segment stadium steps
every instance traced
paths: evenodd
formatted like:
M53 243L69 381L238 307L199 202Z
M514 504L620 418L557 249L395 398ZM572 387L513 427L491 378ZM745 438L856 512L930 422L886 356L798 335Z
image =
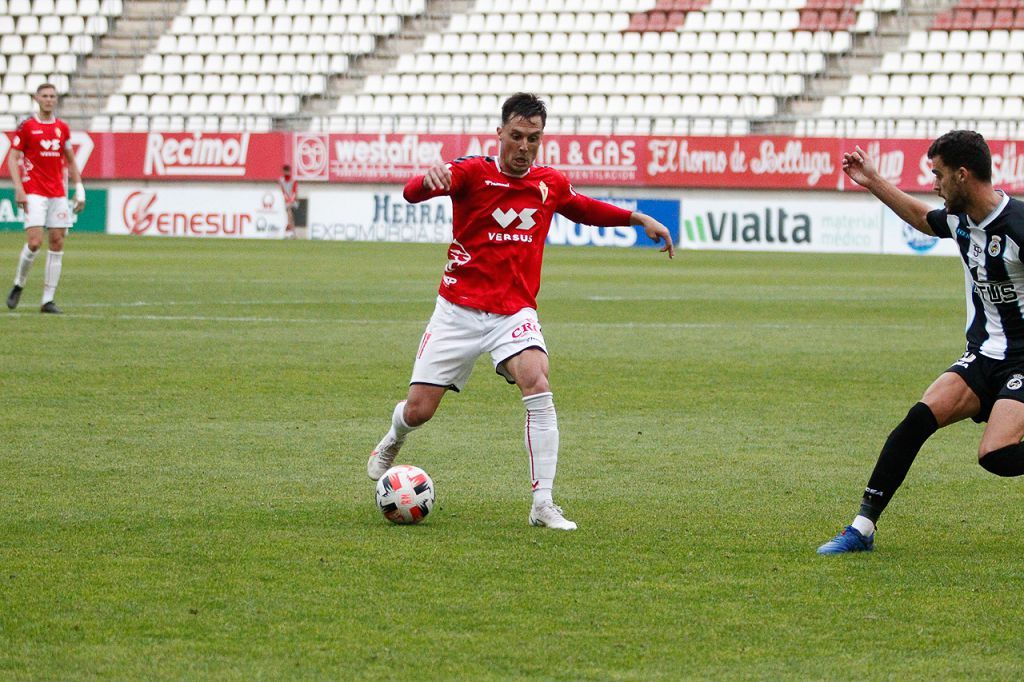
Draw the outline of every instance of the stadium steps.
M751 123L751 132L757 134L794 135L797 120L816 117L821 111L824 97L846 92L852 75L860 73L869 73L879 65L885 52L897 51L907 43L908 37L912 31L925 29L932 24L936 16L956 5L960 0L909 0L901 11L880 16L878 27L874 33L854 36L853 46L849 54L833 55L828 58L824 72L808 82L805 92L780 104L780 111L774 119Z
M427 0L424 13L419 16L406 18L399 33L379 41L374 53L352 60L348 72L331 75L328 81L327 91L324 96L311 95L303 100L301 111L298 115L274 119L274 129L306 129L309 118L327 118L335 112L340 95L356 93L362 90L367 75L385 73L394 69L400 55L415 52L423 43L427 35L441 31L450 24L452 15L468 11L475 5L475 0Z
M167 31L173 18L182 11L186 0L133 0L124 3L124 12L113 24L112 30L98 41L93 53L83 58L80 68L70 79L69 95L62 99L61 114L64 118L85 119L102 112L110 95L116 93L125 74L136 73L144 56L153 50L160 35Z

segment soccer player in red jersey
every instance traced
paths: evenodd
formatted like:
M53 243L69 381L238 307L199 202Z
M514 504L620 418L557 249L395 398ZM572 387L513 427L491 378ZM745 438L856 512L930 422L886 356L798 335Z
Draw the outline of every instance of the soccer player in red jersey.
M294 212L298 202L298 182L292 175L290 165L284 165L282 169L282 175L278 180L278 185L281 190L285 206L287 223L284 238L295 238L295 221Z
M669 230L657 220L578 194L561 171L534 164L544 133L547 112L543 102L532 94L519 93L504 101L501 126L497 130L500 146L498 157L467 157L430 168L426 174L410 179L403 194L412 204L446 194L453 199L453 235L434 313L419 344L407 397L394 408L390 429L367 460L368 477L377 481L392 464L408 433L431 419L448 389L458 391L464 386L479 355L488 352L497 373L519 387L526 410L525 441L533 493L529 524L562 530L575 530L576 526L551 499L559 446L557 419L548 378L548 356L536 310L544 245L554 212L577 222L597 226L641 226L648 238L665 244L660 249L673 258L674 248Z
M70 142L70 130L66 123L54 116L58 98L56 87L51 84L42 84L34 95L40 113L21 122L13 139L8 161L8 167L14 187L16 204L23 210L26 239L19 260L12 289L6 300L7 307L12 309L17 306L30 269L43 240L44 228L48 237L48 250L45 271L41 313L61 313L53 300L60 277L65 236L74 221L67 197L65 170L75 184L74 213L80 212L85 207L85 191Z

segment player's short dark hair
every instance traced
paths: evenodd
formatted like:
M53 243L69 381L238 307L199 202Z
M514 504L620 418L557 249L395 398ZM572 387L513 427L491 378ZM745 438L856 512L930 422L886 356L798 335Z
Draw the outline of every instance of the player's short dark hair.
M291 170L291 166L288 164L286 164L282 166L282 170L289 171Z
M546 123L547 112L545 102L535 95L530 93L519 92L506 99L502 106L502 125L508 124L512 118L517 116L528 119L539 116L542 122L542 128Z
M38 94L45 89L52 89L56 92L59 92L55 84L49 83L43 83L37 87L36 94Z
M992 178L992 159L990 150L983 136L975 131L965 130L952 130L935 139L930 146L927 153L928 158L941 157L945 165L955 169L963 167L970 171L979 181L990 182Z

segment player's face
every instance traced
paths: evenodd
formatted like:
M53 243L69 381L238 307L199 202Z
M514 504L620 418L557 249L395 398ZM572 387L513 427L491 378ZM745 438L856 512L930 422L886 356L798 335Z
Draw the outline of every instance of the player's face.
M932 172L934 177L933 188L944 201L947 212L952 213L961 213L966 209L964 186L964 169L954 169L946 165L941 156L936 156L931 159L933 165Z
M41 113L46 114L51 114L55 109L57 102L57 91L51 88L46 88L36 93L35 98Z
M543 124L540 116L525 118L518 116L513 116L507 123L497 129L501 147L499 159L502 170L514 175L524 175L533 164L536 158L543 135Z

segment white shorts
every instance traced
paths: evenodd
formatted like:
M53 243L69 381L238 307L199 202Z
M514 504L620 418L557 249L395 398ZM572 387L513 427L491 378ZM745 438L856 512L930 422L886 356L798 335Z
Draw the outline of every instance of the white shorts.
M71 228L74 223L74 216L70 208L67 197L46 197L39 195L27 194L27 208L25 212L24 227Z
M479 356L488 352L496 372L510 383L515 383L502 363L529 348L537 348L548 353L536 312L530 308L525 308L512 315L490 313L454 304L439 296L434 312L421 339L409 384L419 383L440 386L458 391L464 387Z

